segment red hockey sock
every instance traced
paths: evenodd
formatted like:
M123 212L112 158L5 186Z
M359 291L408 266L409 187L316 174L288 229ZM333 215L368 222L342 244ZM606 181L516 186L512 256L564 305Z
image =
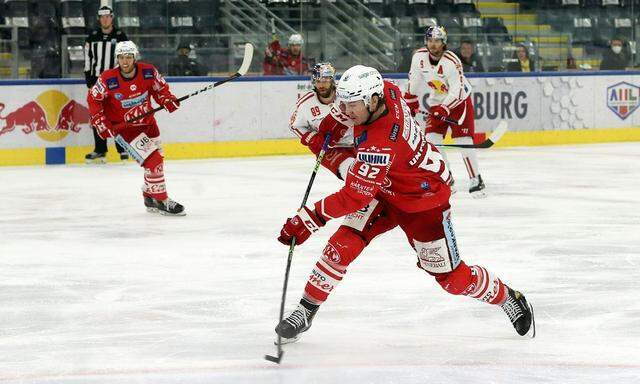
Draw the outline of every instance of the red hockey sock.
M500 279L495 275L481 266L471 266L470 269L472 274L473 284L468 288L467 295L482 301L492 304L501 304L506 300L507 294L507 289Z
M339 283L347 272L346 268L362 251L366 245L362 237L351 228L342 225L330 239L323 251L323 254L314 267L310 275L303 294L303 299L315 305L319 305L326 301L328 296Z
M148 196L160 200L166 200L168 197L166 190L163 168L163 158L158 151L154 151L146 160L143 165L145 171L144 176L144 184L142 188L143 194L144 196Z
M492 304L502 304L506 299L507 291L505 286L499 278L481 266L468 266L462 261L454 271L444 274L439 274L435 276L438 283L448 292L455 295L464 295L472 297L478 300Z

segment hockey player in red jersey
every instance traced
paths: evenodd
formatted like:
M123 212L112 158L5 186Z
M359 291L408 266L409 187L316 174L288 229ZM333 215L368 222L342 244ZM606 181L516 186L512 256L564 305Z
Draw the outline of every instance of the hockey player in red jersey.
M383 80L378 71L372 68L359 65L346 70L337 86L337 98L354 124L356 158L347 175L344 187L337 192L320 200L310 207L304 207L292 218L286 220L278 240L287 246L295 236L296 244L301 244L329 221L356 211L376 200L385 213L386 219L402 228L417 256L417 266L433 277L449 294L469 296L490 304L502 306L519 335L535 336L535 326L532 307L521 293L510 288L497 277L482 266L468 265L460 258L451 219L449 171L444 160L434 145L427 141L413 119L398 87ZM279 335L286 338L296 337L309 328L319 306L299 306L294 312L280 323L276 329ZM333 287L340 281L339 276L334 276Z
M178 100L170 91L168 84L153 65L136 60L138 53L136 45L130 41L118 42L115 51L118 67L103 72L88 94L88 104L91 115L91 124L102 138L114 137L144 169L144 182L142 190L145 205L148 211L161 213L167 215L185 215L184 207L167 196L163 168L163 157L160 146L159 129L152 114L129 124L133 119L153 109L151 103L151 97L172 114L179 106Z
M309 64L308 60L302 53L302 48L304 41L300 34L292 34L289 39L287 48L282 48L278 39L274 41L265 49L265 58L263 64L264 75L304 75L309 73Z
M452 131L451 136L457 144L473 144L473 137L475 128L474 109L471 97L471 85L464 76L462 64L457 56L452 51L446 50L447 34L443 27L437 26L427 27L425 38L426 47L417 50L413 55L409 75L409 83L404 97L414 116L419 110L418 98L414 93L424 85L428 87L430 92L428 102L430 106L430 114L427 120L425 131L427 140L435 144L441 144L450 126ZM475 198L485 197L485 186L480 174L477 156L474 149L468 148L462 148L461 154L470 179L469 193ZM458 121L458 124L451 124L443 120L443 116ZM447 160L444 151L443 156Z
M343 279L351 262L357 258L368 244L377 236L394 228L396 224L387 218L378 201L373 199L370 203L358 210L345 216L341 225L328 241L310 274L297 309L292 316L280 323L276 330L283 337L281 342L286 343L298 340L297 333L291 322L296 320L303 321L305 311L313 311L326 301L333 288ZM348 170L355 160L355 151L353 145L353 126L348 117L344 115L335 104L335 70L330 63L319 63L313 66L311 80L315 90L300 97L292 114L290 127L293 132L300 137L301 143L309 148L317 156L325 139L320 130L331 130L333 136L332 145L326 151L321 164L343 181L347 176Z

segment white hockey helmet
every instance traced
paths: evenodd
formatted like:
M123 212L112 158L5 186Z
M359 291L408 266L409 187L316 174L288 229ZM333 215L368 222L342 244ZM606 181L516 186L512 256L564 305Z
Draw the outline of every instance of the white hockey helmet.
M115 52L116 58L120 55L124 55L131 54L134 56L134 59L137 59L139 55L139 52L136 45L131 41L121 41L116 44Z
M361 100L363 100L367 107L370 105L371 99L374 94L382 96L384 92L384 86L382 77L378 70L374 68L361 65L357 65L350 68L343 73L336 88L337 101L346 103Z
M302 45L304 44L304 40L301 34L293 34L289 37L288 44L289 45Z

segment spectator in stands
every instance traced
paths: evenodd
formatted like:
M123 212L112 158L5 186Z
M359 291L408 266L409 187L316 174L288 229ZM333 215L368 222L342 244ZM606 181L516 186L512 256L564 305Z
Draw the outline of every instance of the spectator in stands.
M169 66L169 76L203 76L205 72L200 64L194 59L188 57L191 51L191 46L187 43L181 43L177 49L177 56L170 61Z
M101 73L116 66L115 49L117 42L129 40L124 32L114 26L114 14L112 8L103 5L98 11L98 17L100 26L91 32L85 41L85 77L87 88L93 87ZM99 136L94 127L93 132L95 146L93 151L85 156L85 163L94 163L101 164L106 163L107 141ZM128 160L128 155L124 149L120 145L116 143L116 147L122 161Z
M534 60L530 58L528 49L522 44L518 44L514 53L513 57L514 61L509 63L507 66L507 71L514 72L531 72L535 71L535 64Z
M288 47L284 50L280 45L279 40L274 40L265 50L265 57L263 63L264 75L305 75L309 73L310 69L308 60L302 54L302 47L304 40L300 34L292 34L288 41Z
M616 37L611 40L610 45L610 49L603 52L602 59L600 66L600 70L624 70L631 65L631 59L629 54L623 49L624 43L621 38Z
M463 69L464 73L475 72L483 72L485 71L481 61L477 54L474 51L474 44L471 40L465 39L461 41L460 47L458 50L454 50L454 52L459 58L463 65Z

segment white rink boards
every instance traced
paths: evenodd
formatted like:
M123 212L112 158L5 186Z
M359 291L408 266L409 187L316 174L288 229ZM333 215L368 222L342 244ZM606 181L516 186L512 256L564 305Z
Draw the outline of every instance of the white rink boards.
M463 191L453 196L454 224L462 257L469 264L479 263L498 274L509 285L524 292L535 307L539 335L533 340L519 338L500 309L470 299L447 295L430 276L415 267L415 257L399 229L376 239L354 264L299 343L287 346L281 367L262 359L264 354L276 352L273 343L287 250L275 240L282 223L299 205L314 163L311 156L167 162L165 169L170 196L187 206L187 217L163 217L145 213L139 194L143 171L132 164L96 166L0 167L0 190L4 198L0 220L0 382L5 383L428 383L640 383L640 237L640 143L486 150L478 156L490 197L474 201ZM338 221L329 225L296 250L291 273L288 309L296 304L311 268ZM339 188L339 181L323 170L313 186L311 202ZM448 151L459 189L466 187L466 176L459 154Z

